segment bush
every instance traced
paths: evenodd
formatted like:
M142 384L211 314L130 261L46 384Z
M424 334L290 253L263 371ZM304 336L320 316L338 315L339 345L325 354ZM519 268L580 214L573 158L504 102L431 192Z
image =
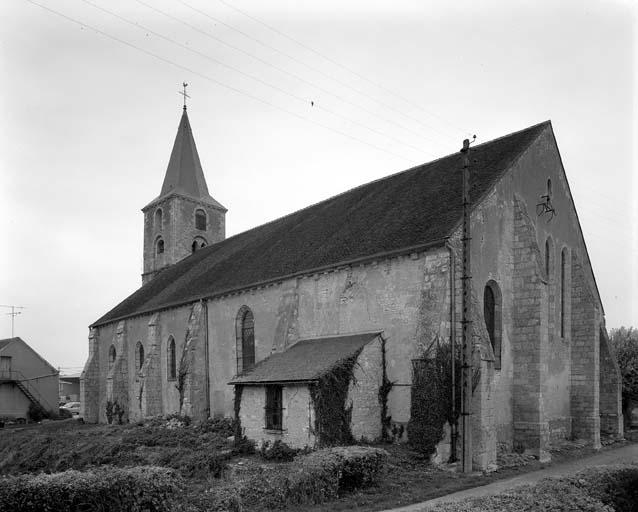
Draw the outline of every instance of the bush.
M210 433L216 433L221 436L228 437L233 436L235 432L235 419L225 418L214 418L208 419L200 423L197 427L201 432Z
M141 512L145 510L160 512L171 510L170 496L180 488L181 480L171 470L154 467L140 467L125 469L107 467L84 472L72 470L53 474L25 475L0 478L0 512L18 511L25 512L67 512L85 510L101 512L115 512L122 511Z
M388 455L385 450L369 447L352 446L323 449L308 455L297 457L286 472L274 472L270 469L268 473L259 474L241 484L240 492L244 505L261 503L268 508L280 508L290 505L300 505L318 503L337 498L341 492L369 485L379 477Z
M251 455L255 453L255 441L247 438L245 435L237 440L235 440L234 447L235 454Z
M534 486L524 486L496 495L469 499L440 505L434 508L432 512L485 512L495 510L502 512L537 511L584 512L635 512L638 501L638 464L606 466L590 468L568 477L544 479Z
M284 462L288 462L293 460L295 456L300 450L294 449L285 443L278 439L271 446L269 440L263 443L259 451L261 457L265 460Z
M49 413L39 404L31 402L29 405L27 413L28 419L33 422L38 422L44 419L49 419Z
M67 419L72 418L72 413L67 409L63 408L59 408L58 413L58 417L61 419Z

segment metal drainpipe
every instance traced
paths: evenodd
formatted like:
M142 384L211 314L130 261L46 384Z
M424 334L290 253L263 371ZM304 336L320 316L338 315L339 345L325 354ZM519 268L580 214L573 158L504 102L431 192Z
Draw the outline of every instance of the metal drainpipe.
M206 400L206 419L210 418L211 409L210 392L210 373L209 342L209 333L208 314L208 310L207 301L204 299L202 299L202 303L205 316L205 362L205 378Z
M451 397L451 401L452 417L454 420L450 426L451 432L450 463L457 461L457 445L458 433L457 422L456 399L456 315L455 272L455 258L454 251L447 240L445 245L449 252L450 284L450 335L451 357L451 378L452 382Z

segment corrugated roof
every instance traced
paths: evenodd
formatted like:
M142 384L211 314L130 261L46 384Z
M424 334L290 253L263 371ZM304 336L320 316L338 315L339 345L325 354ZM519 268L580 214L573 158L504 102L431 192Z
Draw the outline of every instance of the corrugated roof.
M339 362L351 356L364 346L379 336L379 332L351 335L342 335L313 339L302 340L283 352L274 354L261 361L250 370L234 378L229 384L251 384L276 383L314 381L327 372Z
M185 303L320 268L337 266L342 263L412 247L441 242L451 234L461 220L462 154L455 153L443 158L361 186L271 222L244 232L200 250L165 270L94 323L100 325L131 316ZM548 121L472 148L471 199L474 205L485 195L538 136L551 125Z

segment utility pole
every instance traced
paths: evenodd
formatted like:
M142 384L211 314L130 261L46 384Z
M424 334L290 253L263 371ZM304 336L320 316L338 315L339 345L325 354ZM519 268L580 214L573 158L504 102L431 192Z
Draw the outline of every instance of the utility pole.
M12 305L0 305L0 307L10 308L11 309L11 313L7 313L5 314L11 316L11 336L13 339L14 335L14 321L16 316L22 313L23 312L17 311L14 310L19 309L25 309L25 307L18 306Z
M470 140L465 138L461 151L463 158L463 184L462 188L463 200L463 227L462 244L463 248L462 261L463 270L462 281L462 345L461 386L462 402L461 407L462 429L462 472L467 473L472 472L472 442L471 419L472 375L472 335L471 304L471 251L470 210L470 184L469 180L470 174Z

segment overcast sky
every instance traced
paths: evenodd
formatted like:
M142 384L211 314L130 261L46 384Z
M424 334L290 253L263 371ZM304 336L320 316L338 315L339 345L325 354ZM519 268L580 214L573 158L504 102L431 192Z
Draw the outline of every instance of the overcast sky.
M635 10L628 1L415 1L156 0L34 0L84 26L23 0L3 0L0 10L1 85L0 186L0 303L25 306L14 330L54 365L78 371L88 357L87 326L141 285L142 207L159 194L181 112L181 82L189 82L189 116L211 195L228 208L226 235L230 236L350 188L458 150L467 134L476 133L480 143L551 118L606 311L607 326L638 325L638 180L634 179L637 159ZM0 338L11 336L10 316L0 316Z

